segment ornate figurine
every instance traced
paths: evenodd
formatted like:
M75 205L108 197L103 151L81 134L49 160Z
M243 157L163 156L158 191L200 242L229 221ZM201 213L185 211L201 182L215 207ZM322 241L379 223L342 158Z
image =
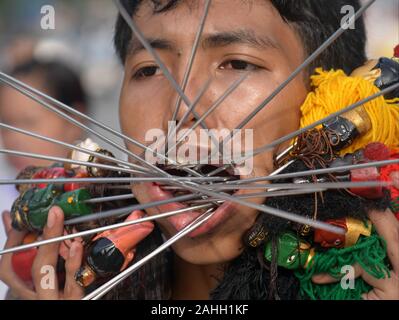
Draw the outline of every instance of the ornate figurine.
M382 58L366 65L349 76L342 70L324 70L318 67L310 79L311 89L301 107L300 128L311 127L291 141L292 148L282 157L276 158L275 165L282 177L275 176L274 183L315 183L332 182L395 181L392 187L383 185L375 187L353 188L346 190L329 188L325 191L306 194L266 198L265 204L271 207L332 224L347 231L343 236L319 230L259 212L255 226L243 237L246 247L242 255L227 268L224 281L212 296L218 298L241 297L244 290L249 292L245 297L251 297L251 290L258 290L260 279L265 279L264 287L267 291L266 299L277 299L281 297L313 299L361 299L362 294L373 289L361 278L354 279L354 289L344 290L339 280L343 275L341 267L360 264L365 272L379 279L389 277L390 268L385 241L379 237L368 220L369 210L385 211L390 207L394 211L399 209L399 195L396 174L399 170L399 166L393 165L356 170L339 170L326 174L316 173L295 178L284 178L285 174L371 162L399 158L399 125L398 90L372 100L327 121L316 127L311 126L316 122L373 95L399 81L399 45L392 59ZM321 285L311 281L315 274L328 274L336 278L337 282ZM258 261L261 253L265 261ZM257 270L258 263L265 267ZM267 235L264 245L263 234Z
M58 205L63 209L65 219L68 219L92 213L94 208L85 202L93 197L101 197L113 196L131 192L123 189L116 189L108 188L111 184L90 184L82 182L69 182L62 184L52 184L48 183L30 184L19 184L17 187L21 195L16 199L11 210L13 227L19 230L38 231L40 232L46 222L48 212L52 206ZM49 167L40 167L30 166L21 171L16 179L46 179L69 178L106 177L124 177L129 175L119 171L106 170L77 165L64 165L56 163ZM113 209L125 205L130 205L137 202L134 199L109 202L102 202L94 206L95 211L99 211ZM82 152L73 151L70 154L71 159L95 163L112 164L118 166L110 161L107 162ZM77 146L113 157L112 153L100 147L89 139L88 139ZM101 225L101 223L91 222L87 222L76 226L78 230L83 230L92 228ZM113 222L116 218L110 218L105 222Z
M302 159L309 169L314 169L318 164L324 166L335 159L336 153L351 145L356 138L363 136L368 133L371 128L371 120L363 106L362 106L334 118L322 124L322 129L314 129L304 133L299 136L292 150L289 154L277 162L278 167L291 160Z
M91 205L86 200L131 193L128 189L108 188L113 184L91 184L79 182L70 182L66 183L44 183L18 184L17 188L20 194L14 203L11 210L12 227L20 231L33 232L27 236L23 243L29 243L35 241L39 237L46 223L49 210L54 206L58 206L63 210L65 220L97 212L123 207L138 203L134 198L101 202ZM152 231L153 225L150 221L126 227L104 232L96 236L88 236L83 238L83 243L86 247L86 262L76 276L78 281L83 286L87 286L95 280L118 272L126 267L134 257L136 245ZM64 165L56 163L49 167L40 167L30 166L21 171L16 179L43 179L105 177L124 177L129 175L119 171L106 170L77 165ZM17 252L12 255L12 265L14 271L22 281L32 285L31 269L38 250L36 247L25 251ZM90 229L121 221L121 217L111 217L97 221L91 221L65 227L67 233L75 229L79 231ZM117 164L94 157L81 152L73 152L69 155L71 159L95 163L111 164L117 167ZM78 146L113 157L112 154L88 139ZM57 273L60 283L64 282L65 274L64 261L62 251L60 251L57 268ZM130 221L141 217L143 213L137 212L128 217Z
M92 197L86 189L80 189L75 191L64 193L63 186L49 185L46 188L42 189L36 187L27 190L16 199L11 209L12 225L15 229L22 231L24 230L31 231L41 231L46 223L49 210L54 206L59 206L64 212L65 219L86 215L92 213L92 207L84 202Z
M330 143L334 151L339 151L352 144L353 140L360 136L365 135L371 128L371 120L368 115L363 106L357 108L347 112L328 121L323 124L323 128L329 133Z
M52 179L70 177L75 173L69 170L64 169L61 164L56 163L49 167L44 167L28 166L18 174L17 179ZM16 185L17 190L22 193L33 187L42 188L47 187L47 184L40 184L34 185L26 184Z
M316 182L313 177L307 177L295 178L292 182L300 184L302 183L325 182L332 180L344 182L364 182L371 181L392 182L392 173L399 172L399 164L393 164L380 167L370 167L359 169L355 169L344 171L338 171L333 174L322 176L318 176ZM331 168L364 163L378 161L399 159L399 152L396 150L390 150L384 143L374 142L369 144L363 149L358 150L351 154L347 154L342 157L337 156L333 161L327 165ZM391 201L390 208L395 214L399 213L399 190L396 185L387 186L379 185L381 186L357 187L352 187L347 190L353 195L372 200L380 200L386 198L388 192ZM304 236L307 234L301 234Z
M112 171L101 168L87 166L74 164L65 164L65 169L72 169L78 172L82 172L86 173L89 177L106 177L112 175ZM112 161L108 161L104 159L96 157L80 151L74 150L70 152L69 157L70 159L79 161L90 162L98 164L102 164L115 165ZM76 146L111 157L115 157L112 153L102 148L97 144L88 138Z
M311 244L302 239L300 239L292 232L284 232L278 237L277 242L277 265L278 265L287 269L294 270L302 268L307 268L312 259L314 255L314 249L311 248ZM269 241L266 245L265 250L265 257L270 263L273 257L273 253L272 242Z
M327 220L326 223L345 229L346 231L345 235L341 235L330 232L323 230L317 229L314 233L314 242L319 243L321 247L328 248L346 248L354 246L358 241L361 236L370 237L372 229L372 225L370 221L365 222L355 219L348 217L340 219L332 220Z
M335 241L333 235L322 233L324 234L317 233L323 240L327 248L318 252L316 248L312 248L311 244L291 232L285 232L277 236L275 248L272 240L268 242L265 249L265 257L268 262L273 263L273 253L276 252L275 260L278 266L295 271L295 276L299 279L301 295L306 298L326 300L335 299L360 299L362 294L369 291L372 288L361 278L355 279L355 287L352 291L344 289L339 282L328 284L315 284L312 280L312 275L327 273L338 279L343 276L342 267L359 263L365 270L368 273L379 279L389 276L389 269L386 260L386 248L385 243L380 237L375 234L368 234L369 230L357 222L350 226L351 222L346 221L345 226L348 231L343 240L335 235ZM343 249L333 248L336 239L353 245ZM342 222L335 221L329 223L342 226ZM360 238L360 234L366 235Z
M369 81L374 83L380 90L386 89L386 88L399 82L399 44L394 50L394 56L390 58L383 57L377 60L372 60L368 61L365 65L353 71L352 76L357 76L362 77ZM399 89L395 89L395 90L387 94L385 98L390 99L399 98Z
M320 168L330 166L339 155L342 150L352 145L355 140L368 134L372 127L372 123L370 118L364 107L364 105L333 118L323 123L321 128L310 130L299 135L291 151L285 156L275 163L279 167L292 160L296 163L299 159L305 166L302 170ZM307 180L314 182L323 182L327 180L325 179L313 176ZM293 182L301 183L306 182L307 179L298 178ZM309 228L306 228L300 232L304 235L309 233Z
M32 175L31 179L52 179L69 177L71 174L71 172L67 172L64 168L55 166L56 167L45 168L41 168L43 169L39 170ZM38 184L34 186L40 189L46 188L48 184L42 183L43 184Z
M75 276L76 281L83 287L88 287L97 280L106 277L111 276L125 269L134 257L137 244L150 234L155 226L150 222L145 222L103 232L95 237L89 245L86 254L86 259L84 264ZM135 211L128 217L126 221L136 220L142 217L143 213L139 211Z

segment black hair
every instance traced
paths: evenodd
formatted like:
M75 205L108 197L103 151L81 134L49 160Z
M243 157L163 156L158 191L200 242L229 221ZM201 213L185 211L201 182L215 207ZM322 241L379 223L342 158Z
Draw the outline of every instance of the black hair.
M306 53L309 55L313 52L330 36L340 27L344 14L341 13L341 9L345 6L350 6L355 10L360 9L360 0L303 0L299 1L295 0L271 0L271 2L286 22L294 27L301 39ZM356 22L354 29L348 29L326 50L315 60L309 68L309 73L313 72L314 68L318 67L322 67L327 70L340 68L349 73L361 65L366 61L366 55L365 51L366 41L366 35L364 22L361 16ZM131 30L122 17L119 15L115 26L114 45L117 53L122 63L125 61L132 35ZM153 4L154 14L165 12L171 10L177 6L183 0L147 0ZM137 13L139 6L145 1L141 0L122 0L121 2L125 7L131 16Z
M69 106L75 108L79 107L82 111L86 111L87 107L87 95L85 91L79 74L69 66L61 62L55 61L40 61L36 59L31 59L15 66L12 70L8 71L10 75L17 78L21 76L36 74L43 78L44 83L52 97Z

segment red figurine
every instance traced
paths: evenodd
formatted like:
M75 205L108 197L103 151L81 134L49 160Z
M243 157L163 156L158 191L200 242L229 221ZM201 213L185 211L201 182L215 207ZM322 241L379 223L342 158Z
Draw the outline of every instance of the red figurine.
M34 247L26 250L13 253L11 260L12 268L15 274L24 282L29 286L33 288L32 269L33 264L35 259L38 252L38 248ZM65 280L65 276L64 261L65 257L60 253L57 263L57 276L58 284L60 287L64 285ZM35 242L40 240L37 234L33 233L28 233L25 237L22 244L27 244ZM63 242L60 246L65 246Z
M114 275L125 269L135 256L137 244L151 233L154 227L153 222L147 221L112 230L108 230L98 235L93 239L86 252L85 262L75 275L76 281L83 287L87 287L99 279ZM143 217L144 213L140 211L134 211L125 221L137 220Z
M342 235L323 230L316 229L314 235L314 241L319 244L325 248L345 248L353 246L359 240L360 236L370 236L372 226L371 222L365 223L359 220L353 218L347 217L346 218L331 220L327 220L326 223L345 229L346 231L345 235Z
M71 182L73 183L66 183L64 186L64 188L65 192L69 192L77 190L85 187L85 184L83 183ZM87 173L82 171L80 171L77 173L72 177L70 178L87 178L89 177Z
M11 260L13 270L18 277L23 281L27 283L32 283L32 278L31 271L33 263L37 253L37 248L32 248L30 249L13 253ZM33 233L29 233L31 234L26 235L23 241L23 244L28 244L37 241L37 235Z
M33 174L32 179L52 179L68 177L69 175L66 170L62 167L51 167L47 168L44 168L40 170ZM38 184L34 186L41 189L47 188L48 184L43 183L41 183L43 184Z

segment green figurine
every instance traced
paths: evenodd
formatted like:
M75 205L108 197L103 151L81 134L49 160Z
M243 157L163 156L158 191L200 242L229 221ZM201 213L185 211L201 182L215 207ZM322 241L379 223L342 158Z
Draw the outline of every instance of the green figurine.
M65 220L93 213L90 205L84 202L92 197L87 189L80 189L70 192L64 193L62 185L55 185L51 184L44 188L31 188L21 194L15 201L11 209L12 225L14 228L20 231L42 231L42 230L46 223L49 210L54 206L58 206L63 210L64 214Z
M294 270L302 268L306 268L309 264L314 255L314 251L309 243L303 240L298 238L293 232L286 232L278 237L277 244L277 265L283 267L287 269ZM265 257L269 262L272 261L272 246L271 242L267 242L265 250Z

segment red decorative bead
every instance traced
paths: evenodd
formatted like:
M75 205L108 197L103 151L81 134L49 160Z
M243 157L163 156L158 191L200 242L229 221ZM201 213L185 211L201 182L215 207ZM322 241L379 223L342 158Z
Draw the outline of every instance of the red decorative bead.
M394 49L394 57L399 58L399 43Z
M381 161L389 159L390 155L390 151L388 147L384 144L379 142L374 142L367 145L364 150L364 156L368 159L372 161Z
M67 174L64 168L58 167L55 167L51 168L45 168L35 173L32 177L32 179L53 179L67 177ZM37 184L37 188L43 189L45 188L49 185L45 183L43 184Z
M381 181L380 173L376 167L367 168L351 170L351 182L377 181ZM351 188L350 191L355 194L361 197L368 199L379 199L383 197L383 186L377 186L375 187L365 187Z

